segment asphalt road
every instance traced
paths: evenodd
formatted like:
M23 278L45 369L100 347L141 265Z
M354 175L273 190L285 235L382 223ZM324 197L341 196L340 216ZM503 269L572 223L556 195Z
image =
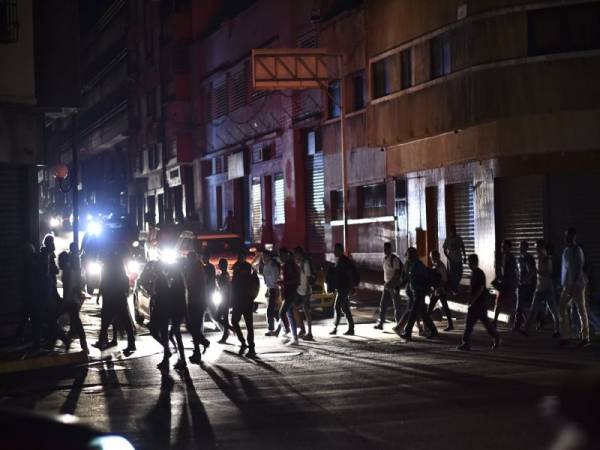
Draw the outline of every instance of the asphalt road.
M316 341L294 347L286 346L281 339L264 337L264 328L258 329L257 350L260 356L254 361L237 355L238 345L232 337L227 345L216 344L217 334L209 336L213 341L201 365L189 365L189 372L181 374L172 369L168 375L162 375L155 367L161 358L158 346L140 329L138 357L125 358L116 350L86 367L59 369L10 376L0 380L0 406L21 407L54 414L63 413L74 414L97 429L123 434L139 449L195 448L244 449L451 449L547 449L558 428L558 418L543 416L541 405L552 399L565 376L588 367L599 367L600 342L588 349L559 349L547 332L529 339L504 331L504 347L496 351L490 350L488 337L478 330L473 343L473 351L466 353L455 350L464 323L459 319L456 331L431 341L419 337L410 343L401 343L395 333L373 330L371 320L374 310L357 311L362 318L355 337L328 337L329 323L324 321L315 326ZM97 318L89 312L85 322L93 340ZM183 339L191 355L191 343L187 334Z

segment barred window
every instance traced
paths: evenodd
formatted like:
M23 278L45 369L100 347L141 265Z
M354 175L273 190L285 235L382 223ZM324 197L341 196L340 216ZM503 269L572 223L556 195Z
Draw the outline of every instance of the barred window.
M282 173L278 173L274 175L273 184L273 193L274 191L273 200L273 224L285 224L285 209L284 204L285 200L284 187L284 181Z
M214 92L213 103L213 111L212 118L215 119L221 117L227 113L227 96L226 81L224 80L219 83L215 85L213 92Z
M235 110L245 105L247 98L247 93L248 85L246 77L246 64L241 69L231 74L231 90L230 109Z
M5 43L14 43L18 41L19 24L18 19L17 0L0 0L0 42Z

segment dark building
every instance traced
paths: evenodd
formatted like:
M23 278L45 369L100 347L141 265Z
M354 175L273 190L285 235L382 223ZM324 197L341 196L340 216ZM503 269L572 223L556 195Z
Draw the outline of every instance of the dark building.
M0 299L0 334L10 333L22 298L23 272L21 266L25 243L39 244L38 168L46 163L44 151L44 119L46 114L53 114L76 106L78 80L77 76L78 6L76 1L47 1L8 0L0 2L0 107L0 282L3 290ZM47 174L40 172L40 181L46 180Z

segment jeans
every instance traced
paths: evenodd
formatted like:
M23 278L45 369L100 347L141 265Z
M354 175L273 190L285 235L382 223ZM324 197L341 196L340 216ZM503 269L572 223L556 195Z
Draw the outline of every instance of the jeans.
M443 311L447 318L448 324L449 327L453 327L453 323L452 319L451 312L448 305L446 293L441 291L435 293L430 297L430 301L428 310L429 316L433 311L439 299L440 303L441 301Z
M336 297L334 304L335 315L334 324L335 328L337 328L340 322L342 314L347 318L349 330L354 330L354 323L350 307L349 300L349 291L343 290L337 290Z
M529 310L531 306L535 290L534 286L528 285L520 285L518 289L517 305L516 306L514 323L513 327L516 329L520 328L527 320Z
M287 319L291 331L294 338L297 338L297 324L293 314L293 307L296 300L295 295L290 294L289 296L284 299L279 312L279 316L285 327L285 319ZM289 329L286 327L286 331Z
M385 321L387 309L391 301L393 305L394 309L394 314L395 322L397 323L401 320L400 303L400 299L399 288L384 288L380 302L378 324L383 325Z
M127 301L126 297L113 299L104 297L103 299L103 303L101 311L101 327L98 341L102 343L107 342L107 334L109 326L116 321L124 327L127 335L128 345L130 347L135 345L135 339L134 332L129 313Z
M410 337L415 323L420 317L432 336L438 333L436 327L428 313L425 303L425 291L416 291L412 293L414 298L412 306L409 312L407 322L403 334Z
M568 293L566 289L561 294L559 305L561 332L562 339L569 339L571 336L571 322L569 314L569 306L574 302L579 313L579 318L581 325L581 339L589 339L589 323L587 313L587 306L585 301L583 288L573 288L572 293Z
M275 323L279 318L279 313L277 308L277 304L279 299L279 292L278 288L269 288L267 294L268 299L267 312L266 312L268 328L269 331L274 331L275 327Z
M204 336L204 319L207 307L204 305L189 305L188 308L188 328L192 336L195 349L196 350L199 345L207 346L209 343L208 339Z
M463 342L468 343L470 339L473 329L477 321L481 321L489 334L497 340L499 336L497 330L489 319L487 313L487 308L486 301L480 299L468 307L465 328L463 336Z
M548 308L552 316L554 324L554 330L557 334L559 331L559 316L554 289L551 287L541 290L536 290L534 296L525 325L525 329L528 331L541 313L545 313L546 305Z
M231 320L233 329L242 345L246 345L246 340L245 340L239 323L243 316L246 325L247 333L247 344L250 349L254 349L255 344L254 341L253 314L253 305L251 302L247 305L241 306L234 306L232 310L232 315Z

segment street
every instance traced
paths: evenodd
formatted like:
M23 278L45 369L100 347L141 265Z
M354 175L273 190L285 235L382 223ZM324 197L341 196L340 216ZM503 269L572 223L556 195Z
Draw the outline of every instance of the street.
M189 365L188 375L173 371L163 377L155 367L163 355L144 327L138 327L138 352L126 359L119 350L106 351L87 366L38 371L4 377L0 385L0 405L25 408L52 414L74 414L97 429L125 435L137 449L196 448L250 449L404 448L414 449L515 448L546 449L558 430L556 417L543 417L541 405L555 394L560 381L573 371L598 366L598 346L587 349L560 349L547 331L527 339L503 329L504 345L499 351L490 351L488 338L478 328L471 353L454 350L465 322L459 319L456 330L432 341L417 337L412 343L401 343L390 327L383 333L372 328L373 308L357 308L357 336L328 336L329 320L320 320L314 328L316 342L302 342L299 347L285 346L281 338L266 338L263 320L257 332L257 360L237 356L238 346L234 337L225 345L217 345L217 333L208 333L212 343L200 365ZM98 326L98 307L88 300L84 312L84 323L93 342ZM189 333L183 337L189 357L192 349Z

